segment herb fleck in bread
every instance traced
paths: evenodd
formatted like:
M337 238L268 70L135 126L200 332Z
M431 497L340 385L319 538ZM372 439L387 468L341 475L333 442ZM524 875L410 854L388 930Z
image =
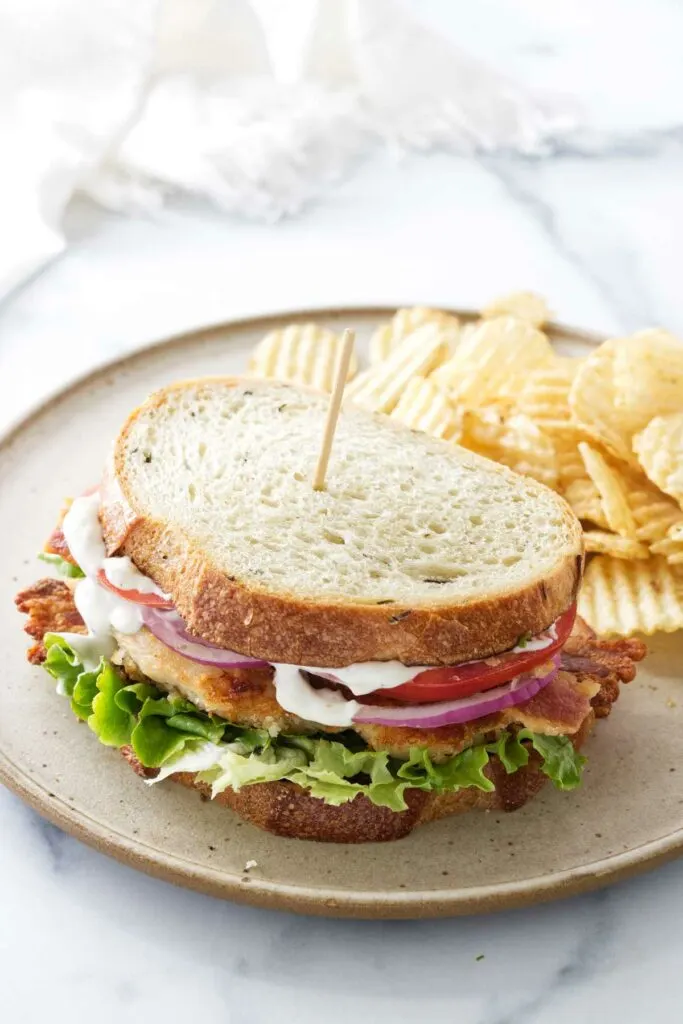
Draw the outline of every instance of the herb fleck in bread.
M395 658L407 664L440 664L484 657L512 646L521 633L542 631L572 604L581 577L582 543L580 525L563 500L541 485L453 445L413 432L382 417L347 407L340 415L324 491L314 492L311 485L327 408L327 396L289 385L236 378L210 378L179 383L155 393L130 416L116 442L112 466L103 494L101 519L109 551L126 553L167 591L191 629L210 642L272 661L325 666Z

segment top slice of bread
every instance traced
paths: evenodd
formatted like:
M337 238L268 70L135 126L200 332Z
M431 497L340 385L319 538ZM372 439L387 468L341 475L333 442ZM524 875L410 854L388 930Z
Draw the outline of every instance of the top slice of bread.
M336 667L360 661L397 659L407 664L447 664L494 654L513 646L521 633L542 631L570 606L576 595L582 568L581 526L563 500L542 485L449 443L407 429L384 418L347 406L340 414L323 492L311 488L329 397L283 383L233 378L208 378L178 383L155 393L129 417L116 442L113 461L103 491L101 517L108 551L126 553L170 595L192 631L210 642L271 661Z

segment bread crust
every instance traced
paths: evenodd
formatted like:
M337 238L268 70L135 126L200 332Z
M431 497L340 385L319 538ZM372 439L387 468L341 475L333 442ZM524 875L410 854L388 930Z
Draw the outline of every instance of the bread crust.
M407 811L397 812L376 806L361 793L347 803L337 807L325 803L294 783L283 781L264 783L244 787L238 791L227 789L213 801L228 807L254 826L281 837L340 843L384 842L404 838L418 826L449 816L474 810L511 812L520 808L536 795L549 780L540 770L540 758L532 750L528 765L508 776L497 757L493 756L485 770L496 788L490 793L471 787L447 794L428 793L417 789L406 790ZM195 773L177 773L169 778L188 788L197 790L204 799L210 798L210 786L196 781ZM591 713L571 740L577 750L583 745L594 724L595 716ZM138 773L148 778L155 773L141 767L130 748L122 748L122 754Z
M580 524L563 499L557 496L572 542L570 551L559 559L554 571L522 587L494 597L457 604L437 603L414 608L397 602L387 605L304 600L290 595L273 593L242 582L217 569L183 532L142 514L126 487L125 452L127 435L140 410L133 411L121 432L102 488L101 521L108 553L125 553L170 596L191 631L211 643L268 661L333 668L370 660L397 660L408 665L450 664L486 657L510 649L524 632L540 633L559 617L575 601L583 570L583 544ZM189 386L183 381L157 393L146 402L161 405L170 391ZM228 388L244 383L238 378L216 378ZM258 387L260 382L250 380L250 387Z

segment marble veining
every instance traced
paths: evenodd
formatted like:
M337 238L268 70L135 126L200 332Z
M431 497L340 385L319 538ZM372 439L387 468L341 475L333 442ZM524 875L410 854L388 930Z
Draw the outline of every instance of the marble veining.
M666 1L539 4L533 0L494 0L476 5L424 4L430 16L450 19L451 33L479 52L491 49L505 68L537 84L573 92L595 115L573 142L532 161L508 155L474 161L439 154L397 162L378 155L295 219L275 226L246 224L187 204L156 220L125 220L77 201L68 213L69 253L9 298L0 309L0 428L70 377L147 340L213 320L288 307L386 302L476 305L514 286L538 289L548 296L560 320L615 333L658 324L683 332L680 298L680 240L683 236L683 70L678 56L683 7ZM230 905L147 878L92 851L41 820L9 792L0 790L0 935L3 1024L202 1020L240 1024L344 1022L355 1018L399 1024L430 1019L461 1024L530 1024L681 1019L683 861L604 891L565 902L487 917L428 922L324 921Z
M542 1020L545 1012L550 1012L558 996L580 984L585 985L604 967L614 938L613 919L610 909L613 901L611 890L602 890L593 895L591 902L591 915L586 927L578 936L575 944L558 967L547 979L542 989L531 989L513 1009L506 1005L506 996L495 994L482 1019L487 1024L522 1024L531 1019Z
M659 321L639 278L637 259L629 249L613 250L611 263L595 259L594 252L586 252L582 245L563 224L564 211L543 196L533 164L524 165L519 161L491 158L481 163L499 182L512 201L522 205L530 218L535 221L544 233L557 256L564 258L571 267L593 286L606 305L615 309L615 318L619 328L625 332L637 329L643 324L653 324Z
M47 852L50 870L59 874L64 868L68 869L71 861L70 854L70 847L74 840L51 823L32 813L31 821Z

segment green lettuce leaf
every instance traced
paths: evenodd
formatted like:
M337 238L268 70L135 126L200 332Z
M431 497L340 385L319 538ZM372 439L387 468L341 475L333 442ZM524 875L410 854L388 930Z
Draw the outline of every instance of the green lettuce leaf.
M171 759L198 746L200 741L209 741L216 744L222 739L227 723L211 716L205 715L188 702L158 696L159 690L152 695L147 695L137 715L137 722L131 734L131 745L142 764L148 767L160 767ZM177 706L182 706L184 711L177 712ZM193 708L192 714L187 707Z
M41 552L37 555L39 559L51 565L55 568L59 575L69 578L83 578L85 574L80 567L68 561L58 554L45 552Z
M227 747L216 768L199 775L200 780L212 783L212 796L216 796L228 787L238 790L247 785L280 780L288 777L301 765L305 763L306 757L303 751L293 748L269 746L261 755L254 752L245 755Z
M526 766L529 760L529 752L520 739L519 735L504 730L495 742L487 746L488 751L498 756L508 774L512 774L522 767Z
M77 655L60 635L52 633L47 633L43 640L47 653L43 666L57 681L57 689L60 694L72 697L75 684L79 677L84 671L84 667L80 662Z
M489 756L485 744L479 744L464 750L460 753L446 762L434 766L439 780L438 791L455 791L463 788L474 787L487 792L493 791L495 787L491 780L484 774L484 770L488 764Z
M79 676L74 685L71 703L72 709L79 719L87 722L92 712L92 704L98 692L97 684L100 672L99 669L92 671L83 671Z
M243 748L250 752L258 750L266 750L273 744L273 738L266 729L246 728L228 726L228 730L231 734L232 739L238 741Z
M119 708L132 714L137 716L148 699L155 699L158 694L158 690L150 684L142 683L133 684L125 686L117 692L114 699Z
M89 726L104 745L119 747L130 744L135 721L135 716L117 703L116 697L120 690L125 689L125 680L117 671L111 663L103 660L96 682L96 693L92 701L92 711L87 720Z
M185 734L170 727L162 716L148 716L138 720L131 733L131 745L142 764L149 767L160 767L168 760L184 751L191 738Z
M205 721L192 714L184 713L182 714L174 714L167 719L166 724L170 729L201 738L216 743L220 741L225 730L225 726L222 722Z
M248 785L283 780L290 781L329 804L340 806L363 793L373 804L399 811L407 809L406 790L413 789L442 793L473 787L489 793L494 787L486 772L491 755L498 757L509 775L528 764L530 746L541 756L541 768L558 789L569 790L579 785L585 758L577 753L568 737L543 736L525 729L515 733L504 730L494 742L477 744L443 762L434 762L425 748L413 747L405 761L393 757L386 751L367 750L359 736L351 731L329 736L272 735L265 729L241 727L204 712L182 697L165 694L151 683L132 683L104 658L96 671L86 671L64 636L49 633L45 638L47 653L45 668L57 681L59 692L68 696L75 714L87 723L103 744L113 746L131 745L142 766L159 768L162 778L186 764L201 768L197 778L211 785L213 797L230 787L236 790Z
M202 712L189 702L174 695L165 695L150 683L130 683L110 662L103 660L96 671L86 671L63 636L49 633L44 639L48 653L44 666L57 681L59 690L71 698L71 706L77 716L85 721L103 744L110 746L131 745L142 764L149 767L159 767L168 760L207 741L218 742L228 727L228 723Z
M289 778L315 796L337 806L352 800L359 793L364 793L376 805L390 807L395 810L405 809L407 805L402 793L410 784L394 777L389 766L389 756L387 752L377 752L368 750L352 751L339 742L325 739L313 739L309 748L310 761ZM357 781L359 776L364 778L362 782Z
M581 782L583 768L587 759L575 749L570 739L566 736L549 736L532 732L526 728L517 733L520 740L528 740L542 759L541 769L552 781L557 789L567 791L577 788Z
M332 806L339 806L352 800L359 794L363 793L367 796L378 806L390 806L395 800L396 785L392 785L384 803L378 799L374 787L367 787L360 783L353 783L338 776L326 777L324 773L322 775L306 770L295 772L289 777L290 781L308 790L310 795L319 799ZM399 799L397 809L404 809L408 805ZM404 789L408 784L403 784Z

